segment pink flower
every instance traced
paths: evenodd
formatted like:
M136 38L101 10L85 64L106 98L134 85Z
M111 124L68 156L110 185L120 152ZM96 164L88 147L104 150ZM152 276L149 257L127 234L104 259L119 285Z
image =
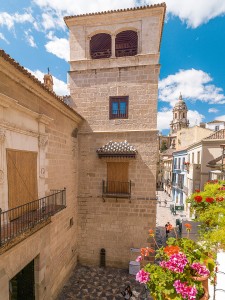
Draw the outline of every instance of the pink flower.
M136 258L136 262L139 262L143 260L143 257L142 256L139 256Z
M173 285L175 288L177 293L182 295L182 297L183 299L194 300L196 299L197 291L198 290L194 287L196 286L189 286L188 287L187 282L182 283L180 280L176 280Z
M149 273L143 270L140 270L136 275L136 281L139 281L140 283L144 283L144 284L148 282L150 278L149 277Z
M162 261L160 264L161 267L166 268L174 272L178 273L182 273L184 269L184 268L188 262L187 258L186 258L185 254L181 253L178 253L171 255L168 261Z
M194 263L190 266L198 273L198 275L204 276L208 276L210 273L210 271L206 268L207 267L199 263Z

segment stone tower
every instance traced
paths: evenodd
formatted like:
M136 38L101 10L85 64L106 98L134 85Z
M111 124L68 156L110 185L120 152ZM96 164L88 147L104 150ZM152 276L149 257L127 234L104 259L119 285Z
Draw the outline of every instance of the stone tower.
M182 98L182 95L180 94L178 102L175 105L173 109L173 119L170 125L171 131L170 129L170 134L172 135L176 133L177 131L183 129L181 128L185 128L189 127L189 121L187 118L187 114L188 110L185 102Z
M48 70L48 74L45 74L44 76L44 80L43 78L44 82L44 85L51 91L53 91L53 87L54 83L53 82L53 78L51 74L49 72L49 68Z
M69 79L71 96L75 108L85 119L78 132L79 145L78 220L79 234L78 239L78 255L81 263L99 265L101 248L106 250L106 266L127 267L130 259L130 248L139 248L146 244L148 229L155 227L156 217L156 166L158 149L156 124L157 108L160 45L165 13L165 4L76 16L65 17L65 21L70 31L70 68Z

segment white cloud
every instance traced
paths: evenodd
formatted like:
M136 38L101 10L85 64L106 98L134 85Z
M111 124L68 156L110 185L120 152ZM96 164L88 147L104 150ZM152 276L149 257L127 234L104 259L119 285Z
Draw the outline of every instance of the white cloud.
M167 7L168 15L172 15L177 16L190 27L195 28L204 23L208 22L209 20L221 15L225 14L225 0L165 0ZM115 1L107 0L97 0L93 1L83 0L76 0L76 4L73 0L53 0L34 0L35 3L42 8L50 8L63 15L77 14L102 11L123 8L134 7L135 5L156 4L161 1L155 0L113 0Z
M173 115L172 110L164 110L166 111L162 111L158 112L157 117L157 126L158 130L162 130L169 129L170 127L170 122L172 121Z
M53 35L52 32L50 32L47 37L51 40L45 45L46 50L50 53L51 53L62 59L66 60L67 62L69 59L69 42L67 39L63 38L59 38Z
M157 118L158 130L162 131L160 130L170 129L170 124L173 118L173 116L172 109L163 109L163 111L158 112ZM187 116L190 123L190 127L197 125L199 125L205 117L197 111L195 110L193 110L195 111L189 110Z
M35 44L34 37L30 34L30 30L26 31L25 30L25 34L26 40L31 47L37 47L36 42Z
M55 13L55 11L47 9L43 14L42 12L42 25L45 31L46 30L52 29L56 29L60 28L65 30L66 28L66 26L63 19L63 15L60 13Z
M54 75L53 78L53 84L54 82L53 88L55 93L60 96L67 95L69 94L69 91L67 85L64 81L57 79ZM32 71L28 69L28 71L41 81L43 84L43 80L45 73L39 70Z
M0 32L0 39L4 41L8 44L11 44L9 42L4 35Z
M208 111L210 113L217 113L219 110L215 108L209 108Z
M205 117L205 116L199 113L198 111L194 110L195 111L189 110L187 114L187 117L190 123L190 127L197 125L198 125L202 122Z
M83 0L76 0L76 2L73 1L75 0L53 0L55 1L49 0L33 0L36 4L42 8L49 8L53 9L58 13L60 13L64 15L77 14L92 12L96 12L101 11L117 9L121 8L134 7L137 1L133 0L97 0L93 1Z
M225 0L197 0L199 1L193 0L165 0L167 7L167 13L172 15L177 16L190 27L195 28L199 26L204 23L206 23L210 20L218 16L225 14ZM142 3L155 4L159 2L158 0L142 0Z
M161 101L168 102L173 106L177 101L181 91L183 98L193 101L200 100L198 101L206 102L210 104L225 104L225 96L222 89L217 87L212 83L213 79L206 73L201 70L190 69L188 70L181 70L177 73L173 75L170 75L164 79L159 82L159 98Z
M11 15L6 12L1 12L0 15L0 26L6 26L9 30L13 29L15 24L18 23L24 23L29 22L27 23L32 23L34 20L31 14L30 13L18 14L19 13L11 14Z

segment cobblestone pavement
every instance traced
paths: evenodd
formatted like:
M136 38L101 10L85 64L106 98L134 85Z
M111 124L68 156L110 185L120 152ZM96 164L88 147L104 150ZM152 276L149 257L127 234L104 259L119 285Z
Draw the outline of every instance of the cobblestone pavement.
M78 299L85 300L119 300L125 298L121 295L121 291L125 289L127 285L130 285L134 296L132 299L140 299L150 300L151 298L146 294L144 286L135 281L135 276L129 275L127 270L116 269L112 268L101 268L91 267L77 266L74 270L70 278L66 284L61 292L57 300L74 300Z

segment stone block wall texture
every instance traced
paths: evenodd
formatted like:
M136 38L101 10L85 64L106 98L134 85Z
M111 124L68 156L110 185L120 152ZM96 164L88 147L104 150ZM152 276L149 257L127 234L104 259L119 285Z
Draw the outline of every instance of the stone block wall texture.
M106 249L106 265L110 266L127 268L130 260L130 248L139 248L147 245L148 230L155 227L156 217L155 185L156 183L156 152L157 154L156 132L147 131L145 132L134 132L115 133L88 133L79 135L79 151L80 155L79 164L79 175L78 204L79 221L78 226L79 230L78 253L78 259L83 264L99 265L101 248ZM107 180L107 162L120 162L129 162L129 178L132 182L132 194L131 199L102 198L102 180ZM96 153L96 149L111 140L120 142L126 140L138 149L137 159L105 158L99 159Z
M78 219L77 214L78 209L77 200L78 166L78 139L71 136L72 131L79 125L76 122L54 107L54 105L48 104L43 98L50 98L49 103L55 104L56 99L40 88L38 94L32 91L38 88L24 76L20 75L15 70L15 80L0 72L0 92L16 100L22 105L39 114L44 114L53 119L45 128L45 132L48 136L48 143L45 150L46 159L45 163L46 167L45 190L47 195L53 190L66 188L66 197L67 207L63 210L51 218L51 223L42 228L38 231L21 242L15 245L9 250L0 255L0 300L5 300L9 299L9 280L12 278L31 261L35 259L35 283L36 299L40 300L45 299L51 300L55 298L71 271L76 266L77 260L77 239L78 235L77 224ZM20 129L29 130L29 123L25 123L25 119ZM70 219L73 218L74 225L70 227ZM19 83L16 77L22 76ZM3 125L5 120L0 120Z
M79 129L79 172L78 201L79 223L78 260L84 264L99 264L101 247L106 249L106 265L127 268L130 260L130 248L135 247L139 248L146 245L149 228L154 228L156 219L156 202L155 198L156 178L156 166L158 149L157 134L156 128L159 66L159 50L164 7L89 16L75 17L66 21L70 31L70 45L71 55L69 79L70 89L74 107L86 120ZM138 54L134 56L91 60L89 52L89 44L91 36L97 33L104 32L111 34L113 40L118 32L124 30L136 30L138 34ZM111 161L120 162L129 161L129 178L132 182L132 191L131 202L127 199L106 198L104 203L102 196L102 180L107 180L107 163ZM136 159L112 158L99 159L96 153L97 149L110 141L120 142L125 140L136 147L138 154ZM119 119L109 120L109 96L129 96L128 119Z

